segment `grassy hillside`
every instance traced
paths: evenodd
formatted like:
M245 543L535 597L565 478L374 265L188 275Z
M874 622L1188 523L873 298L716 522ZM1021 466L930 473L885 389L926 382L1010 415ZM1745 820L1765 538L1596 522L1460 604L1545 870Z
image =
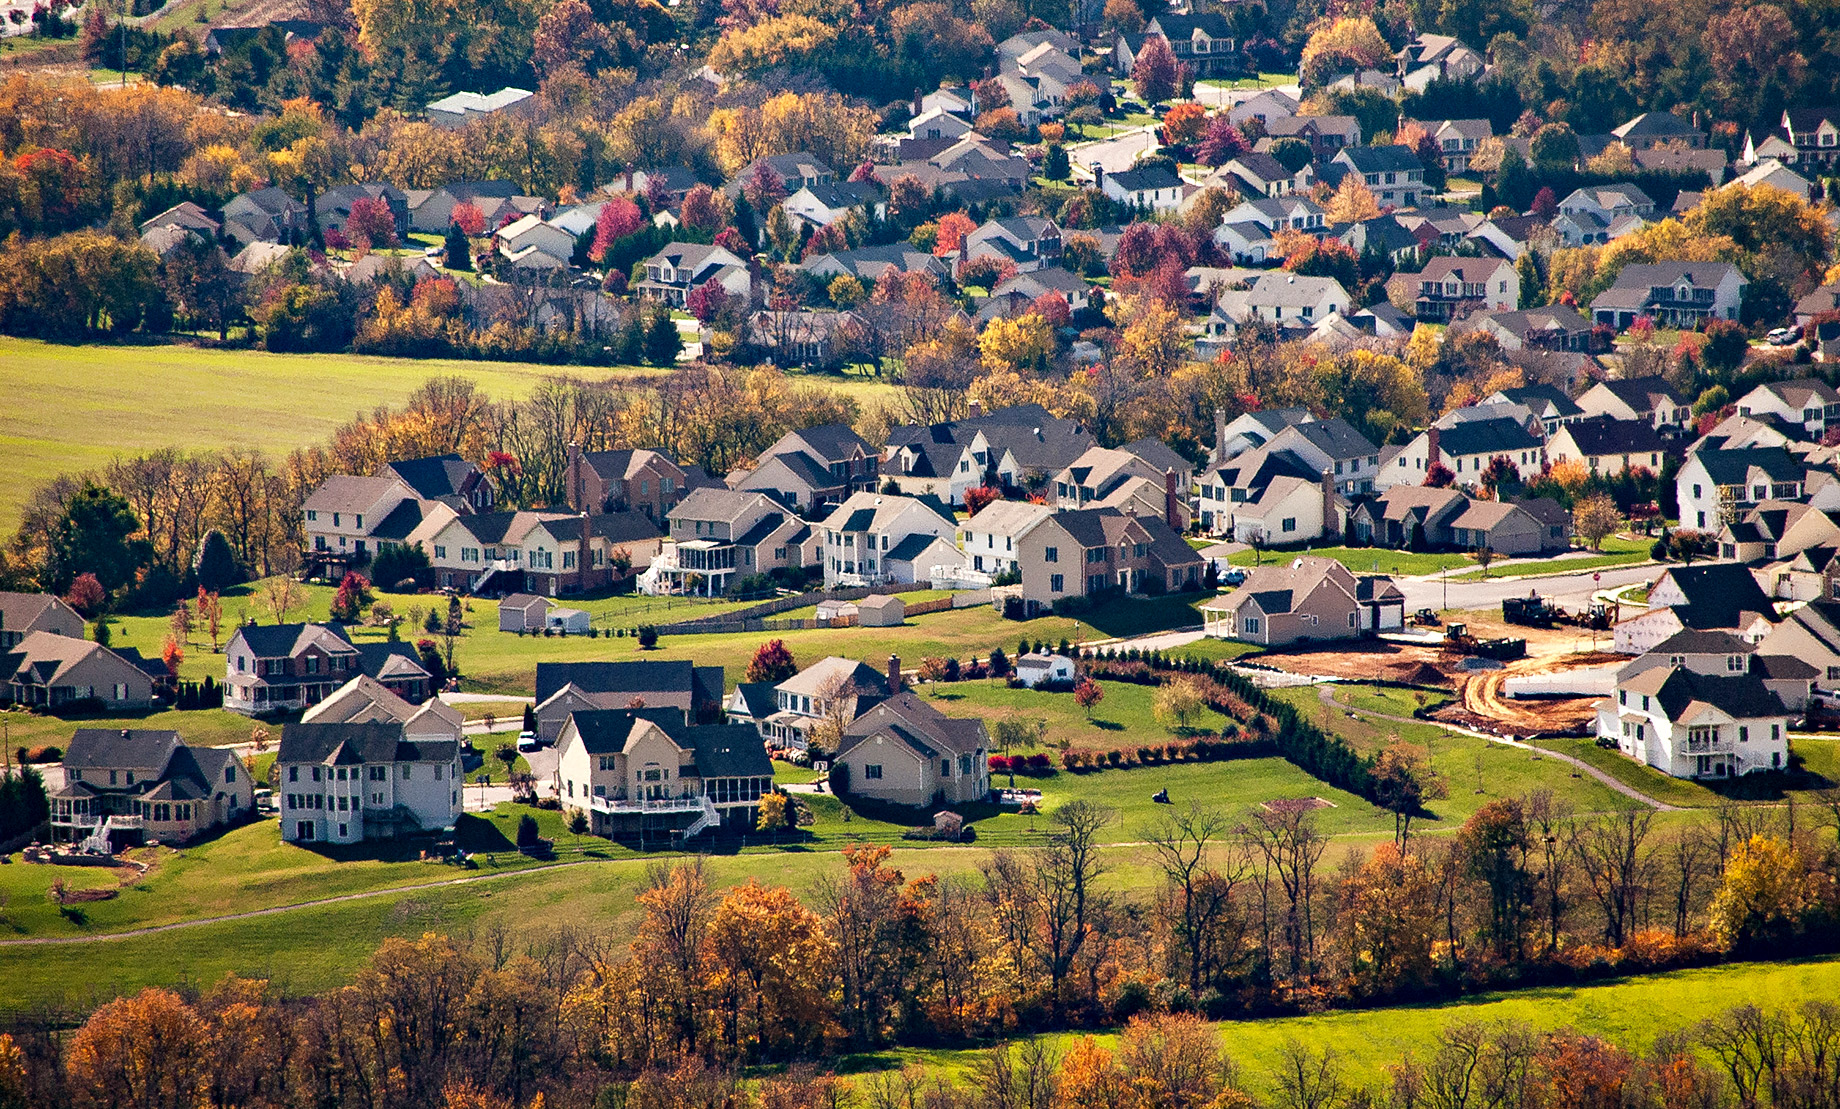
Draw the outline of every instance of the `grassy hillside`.
M0 487L0 533L15 529L22 501L36 485L60 473L101 466L117 455L172 445L193 449L256 447L280 453L324 439L337 426L379 404L398 404L430 377L459 374L495 398L523 397L547 376L568 375L595 381L660 372L641 368L597 368L334 355L287 355L248 351L203 350L187 346L67 346L0 337L0 360L9 389L8 403L0 408L0 447L12 462L10 479ZM893 387L864 379L813 376L866 402L893 396Z

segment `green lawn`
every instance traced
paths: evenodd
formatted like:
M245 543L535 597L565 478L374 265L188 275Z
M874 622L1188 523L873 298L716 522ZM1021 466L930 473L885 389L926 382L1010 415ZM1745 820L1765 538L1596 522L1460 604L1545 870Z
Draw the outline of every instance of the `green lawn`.
M65 346L11 338L0 340L0 365L5 365L10 401L0 408L0 447L10 459L12 476L0 492L0 531L9 533L17 525L20 507L34 487L60 474L99 467L121 454L168 446L196 449L259 447L278 455L325 439L338 426L379 404L398 404L432 376L465 376L494 398L524 397L545 378L564 374L597 382L656 369L567 367L514 363L400 359L346 355L283 355L252 351L206 350L181 345L119 346ZM807 374L798 378L848 392L866 403L893 399L894 388L876 379L838 374Z
M1639 537L1631 540L1616 535L1605 540L1601 552L1551 562L1550 566L1544 566L1532 561L1522 561L1510 566L1495 566L1485 572L1492 577L1546 573L1571 573L1632 564L1648 561L1653 540ZM1485 571L1474 570L1459 575L1453 574L1451 580L1456 581L1482 580Z
M1335 559L1356 573L1381 573L1404 576L1419 576L1436 573L1444 570L1473 567L1476 561L1470 554L1457 552L1429 553L1403 551L1384 548L1360 548L1336 546L1294 551L1288 550L1242 551L1229 556L1230 564L1249 567L1260 564L1278 564L1302 554Z
M1046 721L1045 748L1056 749L1066 744L1081 749L1105 749L1167 742L1181 737L1153 719L1154 688L1119 682L1100 682L1105 697L1094 707L1090 717L1075 702L1073 693L1012 689L1000 681L969 681L919 688L922 695L947 715L983 719L992 729L999 720ZM1227 721L1223 715L1205 710L1192 726L1194 734L1217 733Z
M1660 1031L1675 1032L1751 999L1771 1010L1829 998L1840 985L1840 959L1830 957L1782 963L1744 963L1632 977L1580 987L1554 987L1489 994L1462 1001L1272 1019L1221 1022L1218 1027L1226 1056L1238 1065L1250 1090L1267 1096L1277 1093L1273 1080L1287 1044L1296 1040L1317 1051L1333 1049L1347 1082L1369 1088L1386 1082L1386 1067L1410 1053L1425 1061L1441 1031L1464 1024L1524 1023L1538 1030L1571 1029L1603 1037L1637 1054L1649 1048ZM915 1061L963 1080L969 1075L975 1051L913 1051L890 1053L885 1066ZM1066 1034L1048 1037L1063 1052L1075 1038ZM1114 1037L1100 1036L1109 1045Z
M1726 798L1747 801L1777 802L1789 797L1804 805L1820 805L1814 792L1831 784L1840 783L1840 739L1797 736L1791 739L1792 756L1801 760L1801 773L1791 777L1780 775L1755 775L1716 786L1671 777L1623 755L1618 751L1597 746L1591 738L1552 739L1539 741L1537 745L1575 756L1659 801L1681 807L1709 808Z

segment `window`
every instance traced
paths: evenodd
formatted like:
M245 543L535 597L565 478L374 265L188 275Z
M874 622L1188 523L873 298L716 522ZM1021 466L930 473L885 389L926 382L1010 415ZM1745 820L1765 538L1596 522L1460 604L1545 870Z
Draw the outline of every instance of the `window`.
M1242 620L1242 629L1244 633L1254 635L1259 634L1260 626L1260 620L1255 617L1244 617Z
M1058 563L1058 548L1054 546L1047 546L1044 551L1044 561L1048 563Z
M951 777L952 773L952 762L950 758L941 759L940 771L941 777Z
M232 765L225 768L225 782L233 785L236 781L236 767Z
M288 768L288 782L298 782L299 778L299 766L292 766Z
M317 520L317 511L309 509L306 513L306 517L309 522L313 522Z
M401 767L402 773L402 779L406 781L411 779L412 766L405 765Z
M445 559L447 556L446 551L446 547L442 545L434 545L434 556L438 559Z
M1058 593L1064 591L1064 577L1060 574L1052 574L1050 580L1050 591ZM1830 673L1830 677L1835 677L1831 670L1840 670L1840 668L1831 668Z
M866 764L864 767L864 776L865 780L881 780L883 776L883 767L879 764Z
M1295 531L1297 526L1296 518L1284 518L1281 522L1281 531L1287 533Z
M1748 742L1748 726L1741 726L1738 729L1738 742L1743 743Z

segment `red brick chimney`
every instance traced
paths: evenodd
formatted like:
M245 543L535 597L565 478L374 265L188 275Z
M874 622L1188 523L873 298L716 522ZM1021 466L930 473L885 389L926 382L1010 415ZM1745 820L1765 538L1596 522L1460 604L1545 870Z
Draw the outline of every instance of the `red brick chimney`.
M981 418L982 412L981 402L973 400L968 403L968 419L976 419Z
M887 665L887 679L891 692L899 692L903 687L901 668L901 661L898 655L890 653Z
M1332 470L1324 469L1321 477L1323 524L1323 532L1326 538L1339 535L1340 529L1336 517L1336 503L1337 495Z
M1427 474L1434 465L1438 464L1440 457L1440 429L1434 424L1427 430L1427 457L1425 468Z
M570 442L567 447L567 497L570 507L584 513L588 511L585 501L585 491L583 487L583 458L580 443Z
M1165 473L1165 502L1166 524L1179 535L1183 530L1181 519L1181 504L1178 496L1176 471L1170 470Z

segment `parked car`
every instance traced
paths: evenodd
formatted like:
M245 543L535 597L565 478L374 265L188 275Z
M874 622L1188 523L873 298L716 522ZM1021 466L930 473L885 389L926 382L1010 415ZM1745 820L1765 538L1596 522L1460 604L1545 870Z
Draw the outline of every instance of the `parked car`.
M542 744L536 732L526 730L519 733L516 748L521 753L529 753L541 750Z
M1231 586L1238 586L1246 580L1248 573L1245 568L1236 566L1228 569L1221 577L1222 584Z
M1766 336L1768 344L1775 346L1789 346L1799 341L1802 336L1802 329L1798 326L1773 329Z

